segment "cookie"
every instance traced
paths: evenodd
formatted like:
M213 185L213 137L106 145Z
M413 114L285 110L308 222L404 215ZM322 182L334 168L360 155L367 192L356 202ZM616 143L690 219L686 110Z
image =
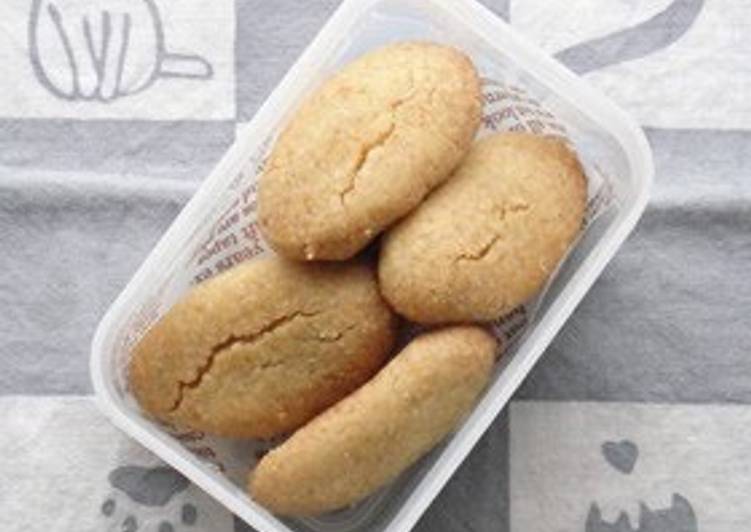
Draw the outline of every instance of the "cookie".
M297 431L291 438L265 456L249 477L249 492L256 501L277 514L292 516L314 515L348 506L362 499L393 480L450 433L470 410L490 379L497 345L494 338L480 327L458 326L424 334L415 339L368 383Z
M479 79L471 60L455 48L426 42L404 42L386 46L363 56L343 68L307 98L291 119L275 144L259 183L259 219L263 236L277 252L289 258L301 260L340 260L350 258L387 227L416 207L430 191L446 179L468 150L480 123L482 105Z
M366 265L357 263L305 264L268 257L247 262L197 286L150 329L134 350L129 367L129 378L132 391L143 409L157 419L183 427L229 437L267 438L294 430L368 380L385 362L393 341L394 317L378 294L374 273Z
M425 324L492 320L502 316L538 292L555 269L577 236L582 226L587 197L586 178L575 154L560 140L527 134L507 133L485 138L476 144L452 178L384 237L379 260L379 278L382 294L397 312L414 321Z

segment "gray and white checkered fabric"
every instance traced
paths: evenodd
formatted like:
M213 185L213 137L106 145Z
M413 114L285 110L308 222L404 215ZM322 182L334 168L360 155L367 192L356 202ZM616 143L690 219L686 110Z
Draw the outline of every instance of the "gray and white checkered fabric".
M486 4L632 112L645 128L656 154L657 180L653 199L639 227L591 291L517 395L420 522L417 530L435 532L746 532L751 522L751 370L749 312L751 305L751 70L751 3L744 0L570 0L485 0ZM1 0L0 5L0 475L0 528L3 532L102 531L247 531L232 515L108 424L93 408L87 368L90 338L100 317L203 178L233 141L236 127L251 116L337 5L336 0L179 0ZM107 35L112 47L96 47Z

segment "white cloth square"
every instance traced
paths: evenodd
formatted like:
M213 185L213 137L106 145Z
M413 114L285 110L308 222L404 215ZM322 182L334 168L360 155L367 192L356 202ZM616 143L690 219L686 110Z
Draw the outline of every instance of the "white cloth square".
M0 484L0 531L51 532L102 530L116 532L156 531L229 532L234 531L234 519L230 512L153 455L116 429L99 413L90 397L36 397L0 397L0 469L4 480Z
M672 405L628 403L537 402L512 402L510 413L510 514L512 532L603 532L611 530L636 530L640 532L694 532L701 530L732 532L743 530L751 520L751 506L747 503L751 489L751 470L747 461L751 450L751 408L734 405ZM624 524L610 529L620 521Z
M177 2L158 0L5 0L0 3L0 60L7 75L0 76L0 118L140 119L149 120L230 120L235 118L234 46L235 42L235 8L233 0L214 0L208 5L204 0L181 0Z

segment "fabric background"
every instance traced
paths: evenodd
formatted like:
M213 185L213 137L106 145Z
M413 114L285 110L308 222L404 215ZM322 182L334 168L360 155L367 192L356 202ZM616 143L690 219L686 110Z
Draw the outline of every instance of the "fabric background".
M644 127L655 152L657 176L653 199L636 231L597 282L504 413L496 421L417 526L420 531L545 532L744 532L751 521L751 464L751 366L749 329L751 245L751 106L744 90L751 86L751 53L746 43L751 26L751 4L743 0L484 0L485 4L632 112ZM0 531L145 530L247 531L247 527L113 428L93 407L87 367L90 339L99 318L234 138L236 126L248 120L339 3L334 0L217 0L212 2L155 0L164 37L162 49L148 32L151 0L5 0L0 3L0 347ZM27 35L36 7L48 14L51 7L74 34L79 15L130 10L133 29L128 58L134 65L120 85L122 94L98 101L77 101L55 31L46 18L32 33L41 54L34 59ZM179 54L182 75L165 78L166 54ZM79 92L91 90L92 78L82 71Z

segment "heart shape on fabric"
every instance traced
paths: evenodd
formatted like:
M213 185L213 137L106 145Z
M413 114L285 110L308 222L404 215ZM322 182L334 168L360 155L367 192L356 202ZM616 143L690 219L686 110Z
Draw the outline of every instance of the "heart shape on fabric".
M625 474L630 474L634 469L639 453L638 446L630 440L622 440L618 442L608 441L603 443L601 448L603 456L612 467Z

